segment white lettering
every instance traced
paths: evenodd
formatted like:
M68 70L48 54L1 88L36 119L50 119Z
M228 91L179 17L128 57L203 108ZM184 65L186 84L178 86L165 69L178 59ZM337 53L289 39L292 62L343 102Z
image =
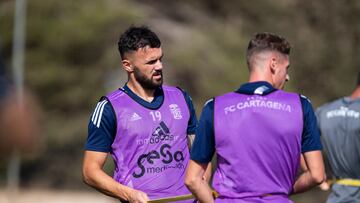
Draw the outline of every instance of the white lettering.
M353 118L358 119L360 118L360 112L359 112L352 110L351 110L347 107L345 107L341 106L340 109L335 109L326 113L326 117L328 118L339 117L349 117Z
M230 105L232 106L226 107L224 110L226 115L228 112L234 112L236 110L235 105Z
M275 101L268 100L265 98L254 97L250 97L246 100L250 100L248 101L240 102L235 105L231 105L227 107L224 108L225 115L226 114L231 113L237 110L240 110L248 108L265 108L277 110L284 111L291 113L292 112L291 107L290 105L283 103L282 103Z

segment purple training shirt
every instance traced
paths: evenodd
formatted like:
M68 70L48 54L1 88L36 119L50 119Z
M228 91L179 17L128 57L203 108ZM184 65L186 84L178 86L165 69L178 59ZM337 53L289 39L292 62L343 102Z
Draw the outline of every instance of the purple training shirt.
M291 202L288 198L295 180L300 161L301 149L301 138L303 126L302 109L299 95L278 90L267 95L250 95L235 93L229 93L215 98L214 111L215 145L218 161L217 169L214 176L213 186L219 192L220 196L215 202L267 202L286 203Z
M163 86L164 96L164 101L160 108L156 109L150 109L143 106L136 102L123 91L118 90L107 95L107 97L114 109L117 121L117 127L116 136L112 146L112 155L115 162L115 166L114 179L119 183L144 192L148 195L150 199L154 199L186 194L190 194L184 184L185 170L189 160L189 151L187 143L187 127L190 115L183 93L175 87Z

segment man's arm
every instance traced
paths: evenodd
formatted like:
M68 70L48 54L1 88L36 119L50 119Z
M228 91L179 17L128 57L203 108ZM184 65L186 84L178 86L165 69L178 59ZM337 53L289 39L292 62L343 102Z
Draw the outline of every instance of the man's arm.
M293 191L292 194L295 194L304 192L315 186L320 184L325 180L325 176L323 160L322 156L321 151L317 150L315 151L311 151L303 153L303 160L301 166L302 170L304 170L304 171L299 177L296 181L293 187Z
M210 163L215 151L215 146L213 128L213 99L205 104L200 118L198 127L196 130L196 134L195 138L194 143L191 150L191 159L188 166L185 180L185 184L194 195L200 202L214 202L212 194L207 178L210 178L210 175L206 175L204 171L211 171Z
M326 191L330 189L330 185L327 182L327 174L326 169L324 175L324 180L319 186L320 189L324 191ZM301 155L301 161L300 163L302 172L308 171L308 170L304 157L304 155ZM324 164L325 170L326 168L326 164Z
M209 183L211 178L212 172L212 166L211 162L209 162L203 176L203 180L204 179ZM188 146L190 150L190 152L195 139L195 134L190 134L192 135L188 135Z
M194 106L193 105L192 100L189 94L185 91L181 89L184 95L184 97L188 106L190 114L190 117L188 123L187 131L188 135L187 137L189 150L191 151L195 138L195 133L198 122L197 119ZM209 163L207 168L204 174L204 176L203 178L209 182L212 174L211 168L212 170L211 163Z
M89 121L88 130L88 134L82 172L83 172L83 179L85 183L93 187L104 194L123 200L131 202L147 202L148 198L146 194L142 192L123 185L114 180L102 170L106 160L107 156L111 149L111 145L113 142L115 136L116 122L115 112L107 100L101 100L97 105Z
M303 112L303 129L301 143L301 148L302 154L301 159L301 167L303 172L296 181L293 187L292 193L294 194L303 192L315 186L321 184L325 180L325 176L324 165L322 156L321 151L322 147L320 139L320 134L319 130L317 126L317 122L316 117L311 104L310 100L305 97L306 96L301 95L301 101Z
M201 203L213 203L214 201L212 194L212 192L207 180L204 179L205 169L206 171L209 165L207 162L206 164L195 162L197 161L190 160L186 175L185 182L185 183L189 190L193 193L197 200Z
M119 183L114 180L102 170L105 163L107 157L107 153L101 152L89 151L85 151L85 154L83 162L83 179L85 183L103 193L110 196L123 200L136 203L146 203L149 199L145 193L131 188L123 185Z

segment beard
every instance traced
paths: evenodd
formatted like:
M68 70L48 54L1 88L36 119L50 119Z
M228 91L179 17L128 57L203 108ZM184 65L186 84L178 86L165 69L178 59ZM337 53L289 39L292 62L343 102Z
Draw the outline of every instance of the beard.
M159 87L163 84L163 78L162 71L158 71L156 72L157 76L159 73L161 76L162 77L158 80L154 80L152 76L149 78L147 78L147 76L141 72L136 68L134 70L134 74L135 78L140 85L145 89L149 90L153 90Z

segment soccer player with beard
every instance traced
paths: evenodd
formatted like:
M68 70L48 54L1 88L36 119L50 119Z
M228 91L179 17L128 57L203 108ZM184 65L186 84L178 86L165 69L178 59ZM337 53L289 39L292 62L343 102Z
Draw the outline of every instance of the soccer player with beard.
M123 201L134 202L145 202L154 199L190 194L184 183L185 170L189 160L189 153L188 142L193 136L197 122L194 108L190 96L180 88L163 85L162 62L163 54L160 41L156 34L146 27L131 27L120 36L118 47L122 61L123 69L128 73L128 80L123 87L108 94L100 99L89 121L88 134L83 165L83 178L86 183L103 193ZM104 164L109 153L110 153L115 163L115 168L113 178L106 174L103 169Z

